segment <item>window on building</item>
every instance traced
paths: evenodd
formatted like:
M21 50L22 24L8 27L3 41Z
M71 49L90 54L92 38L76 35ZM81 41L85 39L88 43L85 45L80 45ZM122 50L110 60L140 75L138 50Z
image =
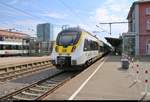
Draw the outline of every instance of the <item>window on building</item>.
M149 18L146 22L146 29L149 30L150 30L150 20Z
M150 15L150 8L146 8L145 11L146 15Z

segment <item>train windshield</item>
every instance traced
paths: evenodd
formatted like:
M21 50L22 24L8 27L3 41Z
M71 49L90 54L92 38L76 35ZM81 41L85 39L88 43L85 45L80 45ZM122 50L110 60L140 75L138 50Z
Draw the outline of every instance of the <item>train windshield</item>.
M70 45L75 45L78 41L80 37L81 34L77 32L65 32L67 33L63 33L59 34L58 38L57 39L57 45L67 46Z

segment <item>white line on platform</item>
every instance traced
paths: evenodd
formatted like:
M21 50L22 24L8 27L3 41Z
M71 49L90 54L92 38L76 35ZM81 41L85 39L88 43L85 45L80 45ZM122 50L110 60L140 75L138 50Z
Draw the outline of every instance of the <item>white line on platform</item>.
M101 67L104 63L106 59L104 60L103 61L92 74L88 77L78 89L70 96L68 100L73 100L76 96L82 89L93 76Z

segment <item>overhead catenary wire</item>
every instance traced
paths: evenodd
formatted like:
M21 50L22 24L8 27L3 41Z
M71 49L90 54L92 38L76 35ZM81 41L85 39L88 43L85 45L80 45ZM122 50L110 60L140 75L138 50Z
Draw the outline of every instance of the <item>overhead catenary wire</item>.
M68 5L62 0L58 0L60 3L70 11L71 14L72 12L72 15L77 16L78 20L81 22L82 22L87 26L89 25L86 23L85 22L80 16L79 14L78 16L78 13L72 9L73 8Z
M103 31L102 32L110 33L108 31L104 29L97 25L95 26L99 28Z
M37 16L35 16L25 11L15 7L5 3L1 2L0 3L1 4L8 7L20 12L24 14L34 18L38 18L43 19Z
M21 9L15 7L11 5L7 4L3 2L0 2L0 4L15 10L20 12L24 14L33 18L37 18L42 20L43 21L47 22L48 20L42 18L31 14L31 13L25 11ZM65 26L63 25L59 25L59 26L63 27L61 26ZM53 19L52 16L51 19ZM55 26L55 24L53 24L54 26ZM58 26L57 24L56 26L58 27ZM28 29L30 29L29 27Z
M67 8L68 8L68 9L73 15L78 16L78 19L82 22L87 26L89 25L83 21L85 20L81 19L81 17L77 14L79 13L77 13L72 9L73 8L68 5L62 0L57 0L62 4ZM104 29L100 27L99 28L104 32L109 33L109 32ZM96 24L96 26L97 26L97 25Z
M15 7L5 3L1 2L0 3L0 4L12 9L13 9L20 12L21 13L22 13L33 18L36 18L43 19L37 16L35 16L25 11ZM29 28L28 27L28 29L29 29Z
M102 23L98 23L101 24L109 24L110 30L110 36L112 32L111 31L111 25L114 24L119 24L126 23L130 23L128 22L111 22L107 23L109 22L106 22Z

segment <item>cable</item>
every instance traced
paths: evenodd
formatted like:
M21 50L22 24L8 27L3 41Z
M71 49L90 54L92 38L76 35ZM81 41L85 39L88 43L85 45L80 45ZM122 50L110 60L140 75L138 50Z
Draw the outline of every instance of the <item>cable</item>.
M101 29L101 30L107 33L110 33L108 31L104 29L97 25L95 26Z
M73 15L78 16L78 20L81 22L83 22L83 21L79 15L77 14L79 13L77 13L69 6L64 2L61 0L57 0L62 4L67 8L68 8L68 9ZM84 22L85 25L89 25L87 24Z
M42 20L47 22L48 21L40 17L36 16L33 15L25 11L12 6L2 2L0 2L0 4L15 10L20 12L24 14L34 18L38 18ZM22 29L24 27L22 26L20 29ZM28 32L30 28L27 27L28 30ZM60 25L62 29L63 24L62 27L61 25ZM50 18L54 19L51 17L50 17ZM54 26L56 25L54 24L53 24ZM34 30L32 29L31 29L32 31ZM6 23L5 22L5 24L6 24ZM14 28L14 27L13 26L13 28ZM26 33L26 30L25 31Z
M33 15L27 12L17 8L7 4L2 2L0 2L0 4L1 4L8 7L18 11L31 17L36 18L40 18L41 20L41 18Z
M58 0L59 2L63 4L67 9L68 7L68 11L69 9L70 11L73 15L78 16L78 19L86 25L88 26L88 24L83 22L83 21L79 15L77 14L79 13L77 13L69 6L64 2L62 0ZM103 32L110 33L104 29L100 27L99 27L102 31L103 29Z

